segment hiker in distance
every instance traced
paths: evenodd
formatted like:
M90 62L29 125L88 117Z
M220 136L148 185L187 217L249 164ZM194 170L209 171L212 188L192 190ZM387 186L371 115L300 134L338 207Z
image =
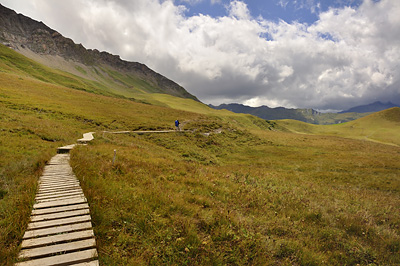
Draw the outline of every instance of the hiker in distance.
M179 124L180 126L180 124L179 120L176 120L175 122L176 130L179 131L181 130Z

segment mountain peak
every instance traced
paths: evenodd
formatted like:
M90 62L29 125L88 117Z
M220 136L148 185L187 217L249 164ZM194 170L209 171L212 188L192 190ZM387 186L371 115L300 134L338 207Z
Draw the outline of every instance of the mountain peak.
M50 28L43 23L34 20L5 7L0 4L0 43L1 43L29 57L33 54L41 56L60 57L67 61L79 63L89 67L96 68L94 71L98 71L105 67L129 76L134 79L140 80L151 87L148 92L164 93L183 98L190 98L198 101L197 98L189 93L182 87L173 81L150 69L144 64L136 62L130 62L122 60L119 55L113 55L107 52L101 52L95 49L87 49L81 44L77 44L71 39L65 37L60 33ZM69 69L61 69L65 71L70 72ZM46 64L46 61L40 63Z

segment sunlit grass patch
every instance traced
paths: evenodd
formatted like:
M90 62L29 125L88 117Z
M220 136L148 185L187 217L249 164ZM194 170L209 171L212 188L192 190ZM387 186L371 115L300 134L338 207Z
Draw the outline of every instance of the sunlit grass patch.
M387 182L398 183L398 149L394 147L337 138L300 135L271 132L254 135L242 131L228 130L228 134L221 133L202 139L194 133L144 136L130 135L116 135L98 140L94 145L74 150L72 162L88 196L94 215L95 231L99 238L100 256L104 263L173 264L231 264L235 265L254 264L296 264L301 265L376 264L400 262L397 253L399 236L398 225L400 221L399 213L388 211L399 206L398 187L383 185ZM199 159L194 151L219 160L211 164ZM113 149L117 149L117 162L112 166Z

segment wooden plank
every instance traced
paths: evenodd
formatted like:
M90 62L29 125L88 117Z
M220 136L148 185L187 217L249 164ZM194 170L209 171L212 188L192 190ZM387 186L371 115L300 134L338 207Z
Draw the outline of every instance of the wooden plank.
M45 193L49 193L50 191L50 194L52 190L59 190L63 188L62 186L58 186L60 187L52 188L40 188L39 186L39 189L37 193L38 194ZM65 188L65 190L76 189L81 189L80 184L79 185L75 184L76 185L68 185L64 186Z
M97 260L93 261L84 263L74 264L74 266L99 266L99 261Z
M43 193L37 193L36 197L49 196L53 195L57 195L67 193L83 192L82 191L81 187L76 189L72 189L61 191L63 190L59 191Z
M62 184L58 185L50 186L40 187L40 191L41 190L43 191L47 189L48 190L54 189L54 188L58 189L62 187L63 187L63 185ZM75 186L79 186L81 185L77 182L73 183L67 183L64 185L64 187L69 187L73 186L77 187Z
M63 181L51 182L44 182L39 184L40 188L42 189L46 188L50 188L62 186L79 185L80 185L80 182L77 180L61 180Z
M40 193L37 193L37 196L45 195L49 195L53 193L63 193L75 191L79 191L78 190L82 191L82 189L80 187L76 186L72 187L69 187L65 189L60 188L47 190L40 191Z
M52 220L48 221L44 221L32 222L28 224L28 226L27 230L35 230L43 228L46 228L54 226L60 226L68 224L86 222L91 221L91 219L90 215L86 214L87 215L80 216L76 216L67 218Z
M39 186L39 191L42 190L56 189L65 187L80 186L80 183L78 182L74 182L76 183L59 184L54 185L50 186L50 185L43 186Z
M74 180L76 181L61 182L49 184L40 184L39 187L41 190L55 188L63 187L76 186L80 186L80 182L79 184L78 180Z
M37 194L36 198L45 197L61 195L71 193L69 194L76 193L82 193L84 192L80 189L70 189L72 190L67 190L51 191L50 192Z
M53 165L51 166L52 168L45 167L42 174L44 177L58 175L74 175L72 168L67 164L68 165Z
M43 176L61 175L73 175L73 173L72 168L68 165L55 165L50 168L51 167L45 167L42 174L43 174Z
M84 196L82 191L80 191L78 190L73 192L69 191L58 191L64 193L59 193L55 194L51 193L45 194L40 195L35 198L37 200L53 199L71 196L81 195Z
M75 251L94 247L96 246L96 242L94 238L90 238L92 239L89 239L77 241L66 243L53 245L42 247L35 248L22 250L19 255L19 258L30 258L34 257L50 255L55 254L60 252L64 252Z
M66 175L62 175L58 174L60 175L55 175L41 176L43 177L39 178L39 182L45 180L54 180L71 179L77 179L76 176L72 175L64 174Z
M51 236L36 238L29 239L23 240L21 247L23 248L27 248L40 246L49 245L61 242L76 240L94 237L94 234L92 229L87 229L89 230L60 234Z
M46 164L49 166L61 165L65 165L69 163L69 158L65 157L67 158L62 158L55 160L50 161Z
M86 198L82 197L79 197L75 199L62 200L49 202L41 203L34 204L33 208L36 209L54 207L63 206L67 205L71 205L81 203L83 203L87 201Z
M60 178L75 177L77 177L70 171L56 171L58 172L50 173L43 173L39 180L44 179Z
M69 174L73 175L73 172L71 167L67 164L68 165L58 165L48 166L44 168L43 173L44 176L51 175L65 174Z
M47 165L52 165L50 166L59 165L63 165L68 164L69 160L69 158L60 158L56 160L52 160L47 163Z
M52 265L68 263L81 263L85 261L89 260L93 258L97 258L97 250L94 248L88 250L70 253L56 256L49 257L38 259L22 262L15 264L17 266L37 266Z
M65 178L55 179L43 180L39 180L39 186L51 184L56 184L70 182L79 182L79 180L74 177L70 177L72 178Z
M69 225L66 225L49 228L44 229L32 230L26 231L23 237L23 239L27 239L36 237L45 236L62 233L74 231L79 230L88 229L92 228L91 222L86 222L82 223Z
M74 175L72 169L68 166L62 166L58 165L54 167L54 169L45 168L42 174L45 177L49 176L66 175Z
M53 191L58 191L62 190L73 189L80 188L80 186L76 185L70 185L72 186L68 186L62 187L62 186L50 188L39 188L38 192L41 193Z
M31 214L32 216L43 215L53 213L68 211L72 210L76 210L80 209L89 208L88 204L86 202L84 203L72 205L63 206L50 208L38 209L34 209Z
M44 215L41 215L31 216L30 221L33 222L45 221L50 220L64 218L81 215L88 214L89 214L89 209L83 209L79 210L75 210L62 212L53 213Z
M62 175L58 174L60 175L53 175L43 176L39 178L39 182L46 180L46 181L51 180L60 180L71 179L75 179L77 180L76 176L68 174Z
M42 204L56 202L60 201L64 201L76 199L84 198L84 194L82 193L81 195L65 196L61 198L51 199L38 200L37 199L36 204Z
M55 200L54 199L67 196L71 196L80 195L84 196L82 191L76 191L74 192L66 192L54 194L43 194L39 196L38 195L35 199L36 201L40 200L51 199Z

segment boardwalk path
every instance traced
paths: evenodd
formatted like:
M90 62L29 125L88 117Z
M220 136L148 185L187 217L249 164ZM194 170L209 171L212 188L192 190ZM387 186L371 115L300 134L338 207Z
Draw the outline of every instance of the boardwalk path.
M16 264L17 266L50 265L98 265L96 245L89 212L89 207L78 180L74 174L69 164L70 155L66 153L76 145L70 145L59 148L59 154L53 157L45 168L43 174L39 180L39 187L31 215L31 220L23 237L22 248L18 258L25 261ZM78 140L81 143L85 143L93 139L92 134L86 133L82 139Z

